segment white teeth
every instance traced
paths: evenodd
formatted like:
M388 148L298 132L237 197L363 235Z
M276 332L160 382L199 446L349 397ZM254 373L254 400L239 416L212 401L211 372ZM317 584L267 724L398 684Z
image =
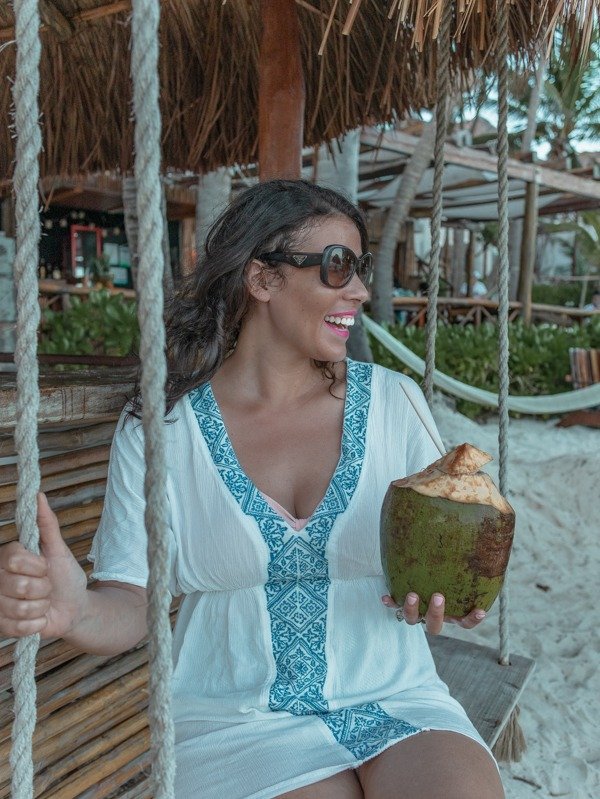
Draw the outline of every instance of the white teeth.
M350 316L344 317L331 316L327 316L323 319L329 323L349 327L354 325L354 317Z

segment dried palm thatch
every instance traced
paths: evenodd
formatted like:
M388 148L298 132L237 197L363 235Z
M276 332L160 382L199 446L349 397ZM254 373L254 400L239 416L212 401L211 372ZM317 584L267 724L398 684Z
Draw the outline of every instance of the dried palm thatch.
M435 44L443 0L353 0L296 0L300 19L306 88L305 144L318 144L364 122L385 121L434 102ZM257 68L260 38L260 1L254 0L164 0L160 33L164 167L201 173L223 164L249 163L257 157ZM132 133L129 68L130 0L40 0L42 20L41 106L44 136L41 175L70 175L108 170L129 171L132 164ZM589 34L600 0L513 0L510 6L510 45L512 53L525 58L544 46L551 31L558 23L578 27L584 40ZM452 71L454 80L469 78L475 68L491 69L496 36L494 0L458 0L453 29ZM0 181L11 174L14 149L8 122L12 105L10 80L4 79L0 86L0 118L7 121L0 129ZM14 74L13 12L9 0L0 0L0 70L5 77Z

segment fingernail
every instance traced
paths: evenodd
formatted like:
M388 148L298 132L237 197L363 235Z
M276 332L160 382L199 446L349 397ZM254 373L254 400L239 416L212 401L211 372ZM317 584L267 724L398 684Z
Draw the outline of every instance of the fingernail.
M443 604L444 600L443 596L439 594L434 594L433 597L433 603L435 607L439 607Z
M485 611L481 610L479 610L474 613L476 619L480 620L484 619L486 615Z
M385 597L387 596L383 596L382 595L381 600L384 605L389 605L389 600Z
M407 605L411 606L416 604L418 600L418 596L414 593L410 592L412 593L407 594L406 599Z

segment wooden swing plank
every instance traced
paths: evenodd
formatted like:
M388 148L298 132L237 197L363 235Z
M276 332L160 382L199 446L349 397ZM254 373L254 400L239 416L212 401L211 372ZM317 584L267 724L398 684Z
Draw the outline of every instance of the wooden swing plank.
M535 660L510 653L510 666L504 666L498 663L497 649L442 635L434 636L427 635L439 676L448 686L451 694L461 705L488 746L493 747L516 705L535 667Z

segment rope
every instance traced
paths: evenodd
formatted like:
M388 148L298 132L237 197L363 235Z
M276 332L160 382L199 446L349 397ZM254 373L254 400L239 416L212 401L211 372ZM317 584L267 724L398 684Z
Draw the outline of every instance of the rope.
M508 396L508 410L531 415L563 413L600 406L600 383L588 387L558 394L527 397L528 396ZM391 353L420 376L425 373L425 361L415 354L404 344L396 339L384 328L362 314L362 322L367 331L371 334ZM469 385L445 374L436 369L434 373L434 385L453 396L496 409L499 403L498 395L486 390Z
M39 534L36 517L36 497L40 484L37 438L37 424L39 401L37 351L37 329L40 317L38 298L37 271L40 225L38 211L39 156L41 149L41 136L38 119L39 65L41 48L39 34L40 21L37 0L15 0L16 73L13 94L15 106L16 160L14 175L17 226L14 270L17 296L17 316L15 358L17 369L17 400L15 438L17 454L18 480L16 495L16 523L21 544L34 552L39 552ZM39 644L38 634L17 641L12 681L14 696L14 719L10 760L12 779L12 796L16 799L28 799L33 796L32 738L36 720L35 660Z
M507 0L497 0L498 48L497 52L498 90L498 240L499 262L499 295L498 318L499 340L499 388L498 401L499 423L499 491L504 496L508 496L508 436L509 414L508 402L509 384L509 338L508 334L509 318L508 191L508 133L507 129L508 111L508 13ZM509 592L507 572L500 598L499 628L500 646L500 664L509 665Z
M444 148L448 124L449 104L450 27L453 16L453 2L445 2L438 37L436 75L436 133L434 149L434 169L431 232L432 240L430 262L428 277L428 298L426 332L426 365L424 381L424 393L429 404L433 399L433 376L435 368L435 344L437 328L437 302L439 290L439 268L441 248L442 201L444 162Z
M132 53L131 68L134 91L135 135L135 172L137 187L137 211L139 223L139 318L141 331L140 354L142 366L141 385L146 468L145 485L145 520L148 537L149 578L148 587L148 622L150 633L149 653L150 719L151 732L153 795L156 799L174 799L174 731L171 710L172 641L170 620L169 557L166 533L166 472L164 432L166 366L162 276L164 265L162 246L163 218L161 209L160 152L161 121L159 108L158 55L158 29L160 10L158 0L134 0L132 22Z

